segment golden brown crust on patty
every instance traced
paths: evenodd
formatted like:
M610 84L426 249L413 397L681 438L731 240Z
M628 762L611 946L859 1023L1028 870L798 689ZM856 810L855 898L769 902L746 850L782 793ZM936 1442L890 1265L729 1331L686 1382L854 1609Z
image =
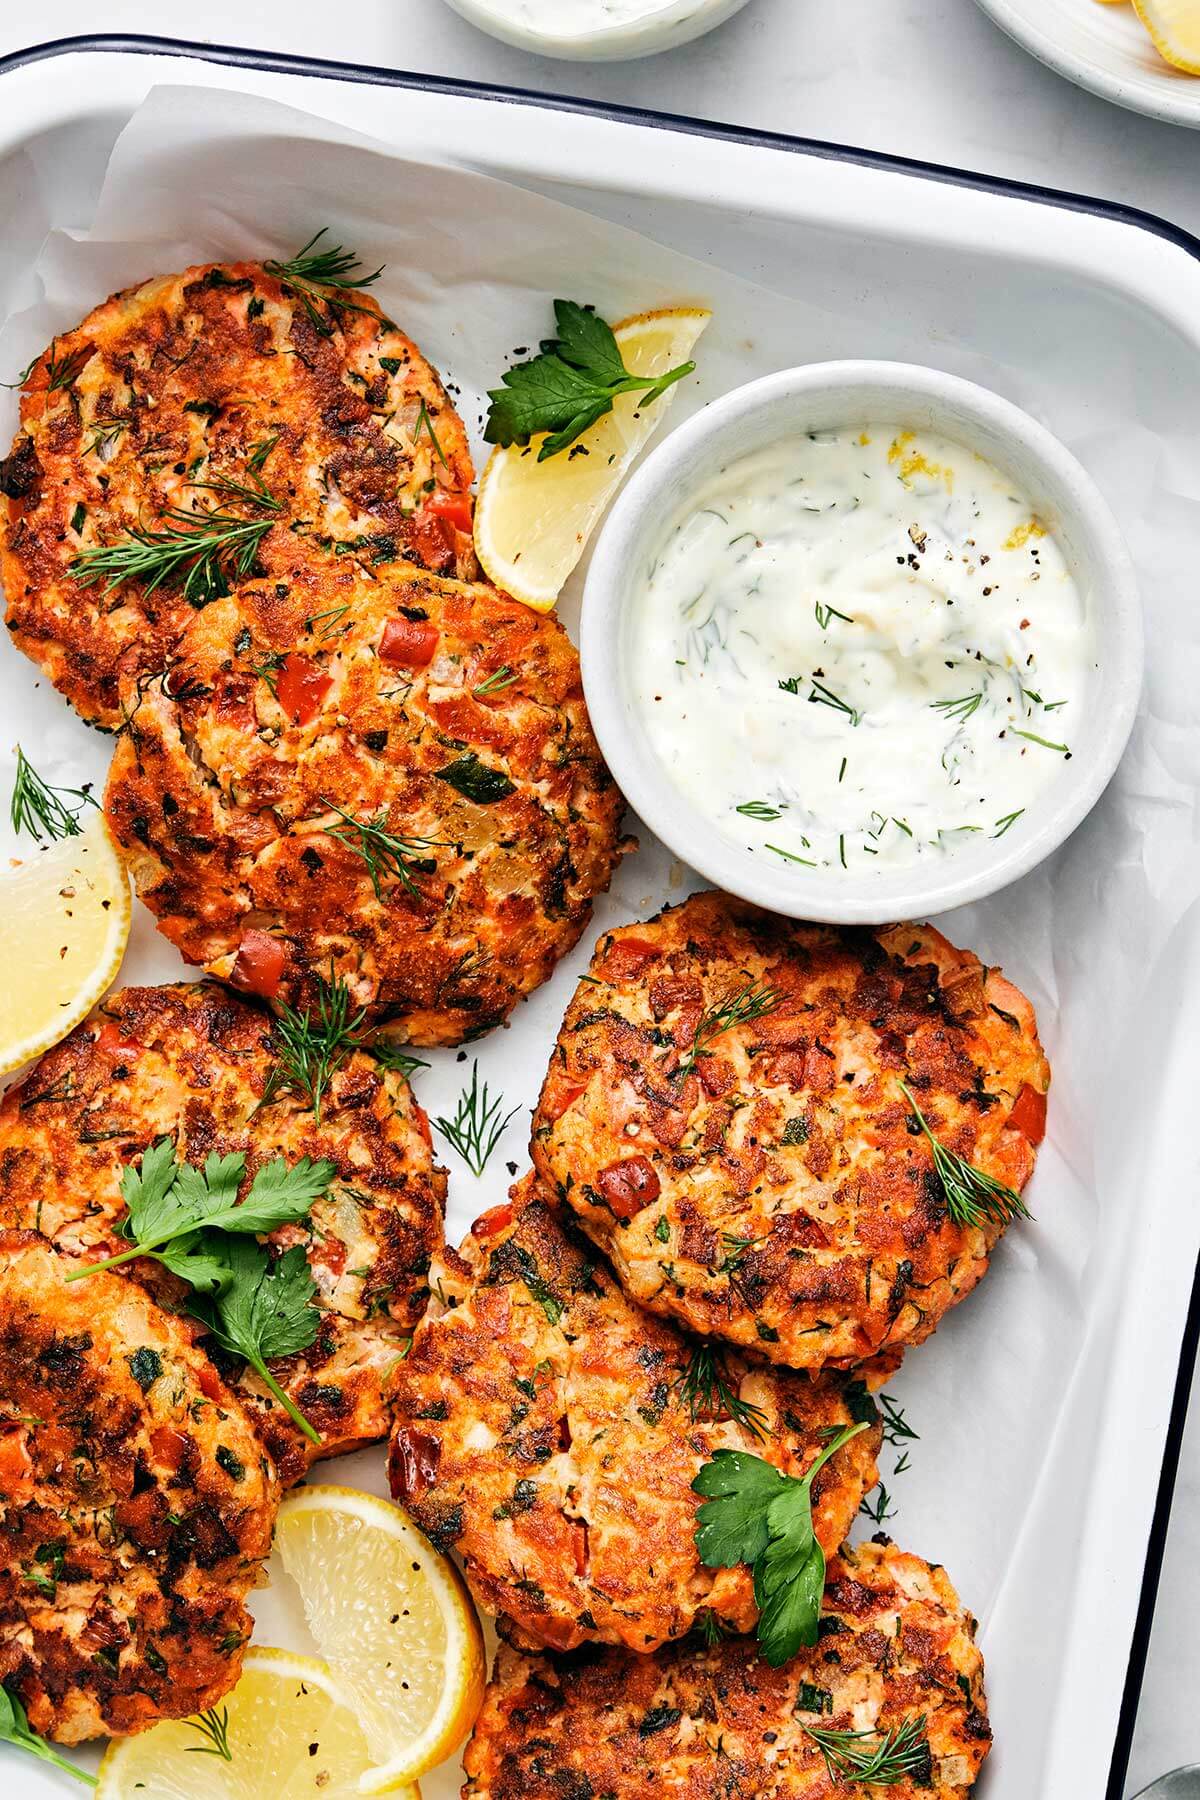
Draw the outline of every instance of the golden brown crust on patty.
M318 1291L320 1330L312 1347L271 1365L278 1380L324 1438L319 1454L333 1455L385 1436L389 1424L383 1386L426 1302L429 1260L441 1244L446 1175L433 1161L428 1123L404 1079L360 1052L349 1056L333 1075L318 1124L304 1096L283 1092L263 1106L265 1086L277 1064L270 1015L216 985L178 985L121 989L42 1060L0 1103L0 1227L38 1229L64 1253L94 1261L130 1247L113 1233L126 1214L119 1187L122 1170L160 1136L174 1137L179 1157L200 1166L208 1154L246 1153L248 1185L258 1167L272 1159L329 1158L339 1171L327 1195L312 1207L311 1226L285 1225L269 1240L282 1249L303 1244ZM313 1452L249 1370L239 1383L287 1480L302 1474ZM159 1264L141 1258L127 1268L167 1304L179 1306L187 1290Z
M525 1641L567 1650L587 1641L615 1642L642 1652L686 1633L703 1610L735 1629L749 1630L758 1618L748 1569L704 1569L693 1547L698 1500L690 1482L718 1448L749 1451L796 1477L811 1467L833 1431L866 1417L873 1425L840 1451L814 1480L814 1525L824 1549L837 1549L876 1478L880 1430L866 1390L835 1377L795 1375L732 1354L722 1360L721 1373L739 1400L760 1410L757 1435L732 1420L722 1403L691 1405L681 1386L699 1347L627 1300L604 1265L530 1175L512 1190L511 1201L478 1219L460 1253L448 1252L434 1274L435 1299L396 1378L390 1470L393 1488L435 1544L461 1553L475 1595L487 1610L503 1614Z
M353 295L353 309L306 308L293 289L254 263L197 266L116 294L52 344L27 375L21 399L21 425L8 459L0 467L0 559L12 635L86 719L112 728L119 724L118 672L155 672L193 610L175 581L148 593L143 582L81 587L69 566L83 551L120 542L134 529L160 531L173 509L274 519L256 554L262 572L287 581L302 563L330 560L345 545L369 567L404 561L469 577L476 570L469 531L469 493L473 472L464 429L432 367L368 294ZM272 515L219 485L231 481L251 489L259 479L280 507Z
M600 757L586 713L576 653L560 625L483 586L467 586L415 574L371 582L346 563L305 603L298 583L282 598L273 584L255 583L197 613L182 637L168 676L125 688L130 719L114 757L105 803L114 829L128 852L139 893L187 960L260 993L306 1003L318 977L345 976L357 1002L415 1044L459 1042L499 1023L577 941L615 865L622 801ZM406 878L393 862L363 859L363 825L407 841ZM258 979L264 933L276 962L271 980Z
M1002 1228L993 1221L966 1228L951 1221L928 1146L899 1088L905 1080L939 1140L1018 1192L1027 1183L1042 1133L1049 1073L1029 1002L1002 977L925 925L854 931L788 922L716 893L702 893L648 922L606 934L565 1018L534 1119L534 1162L608 1254L630 1295L698 1331L751 1346L792 1367L850 1366L921 1341L981 1277ZM716 1034L706 1030L714 1009L738 994L769 991L772 1001L759 1019ZM689 1055L699 1030L703 1051Z
M3 1232L0 1236L0 1677L19 1693L35 1730L69 1744L106 1732L129 1733L212 1706L235 1684L252 1623L244 1602L269 1551L279 1493L277 1479L245 1411L179 1321L162 1311L136 1283L105 1272L68 1286L62 1276L72 1265L33 1233Z
M945 1573L883 1541L843 1551L829 1566L821 1641L777 1671L758 1659L752 1639L731 1639L707 1650L692 1639L645 1657L611 1649L568 1657L530 1657L502 1647L465 1762L464 1800L662 1800L717 1800L718 1796L755 1796L757 1800L823 1800L842 1791L805 1728L884 1732L923 1717L929 1755L912 1774L886 1790L897 1800L959 1800L971 1790L990 1746L981 1658L974 1642L975 1622L962 1608Z

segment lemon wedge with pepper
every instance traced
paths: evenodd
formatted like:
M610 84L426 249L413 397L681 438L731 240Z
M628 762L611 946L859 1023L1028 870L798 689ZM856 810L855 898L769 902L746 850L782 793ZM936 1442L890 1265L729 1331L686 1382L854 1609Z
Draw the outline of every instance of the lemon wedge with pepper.
M509 445L495 450L484 469L473 518L476 554L490 582L537 611L550 611L583 553L592 533L637 455L663 419L675 392L672 387L647 407L640 392L618 394L610 410L567 448L540 463L537 456L546 434L534 436L528 446ZM639 314L612 327L626 368L633 375L656 379L686 361L712 315L704 309L678 308Z
M485 1671L483 1638L474 1606L454 1565L432 1547L403 1509L366 1494L331 1484L303 1488L286 1497L279 1513L275 1543L284 1568L299 1588L309 1629L360 1723L373 1760L359 1780L360 1794L385 1794L410 1782L450 1756L468 1735L482 1703Z
M0 873L0 1073L14 1069L58 1042L83 1019L116 978L130 931L131 905L126 867L101 814L94 811L76 833L29 850Z
M344 1699L328 1668L316 1659L270 1648L250 1648L238 1684L224 1702L196 1719L161 1723L145 1733L111 1742L100 1767L96 1800L259 1800L266 1792L275 1800L357 1800L360 1778L372 1759L359 1721ZM404 1800L420 1800L418 1788L404 1789Z

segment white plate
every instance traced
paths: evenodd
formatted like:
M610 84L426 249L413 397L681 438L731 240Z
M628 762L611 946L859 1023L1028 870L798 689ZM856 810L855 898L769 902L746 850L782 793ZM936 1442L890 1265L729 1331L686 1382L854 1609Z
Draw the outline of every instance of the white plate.
M1200 78L1175 70L1161 58L1130 5L1101 4L1099 0L978 0L978 4L1016 41L1051 68L1082 87L1117 104L1160 120L1200 128Z

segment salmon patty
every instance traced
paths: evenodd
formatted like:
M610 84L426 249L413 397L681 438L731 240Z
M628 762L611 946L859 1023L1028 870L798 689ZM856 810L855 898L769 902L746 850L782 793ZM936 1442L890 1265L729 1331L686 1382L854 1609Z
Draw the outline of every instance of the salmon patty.
M286 583L298 567L348 554L371 569L401 562L469 576L476 572L470 532L472 465L464 429L432 367L368 294L288 281L283 267L246 263L196 266L116 294L50 345L25 376L17 437L0 470L0 561L13 639L87 720L112 729L120 724L119 674L156 672L192 613L254 569ZM136 552L124 579L100 550ZM215 536L221 543L205 558L188 534Z
M990 1745L981 1657L974 1642L976 1623L963 1609L944 1571L879 1539L856 1549L845 1548L829 1565L819 1642L776 1671L758 1658L753 1640L734 1637L707 1647L695 1638L644 1657L617 1650L535 1658L502 1646L465 1761L464 1800L659 1800L667 1793L691 1800L753 1795L759 1800L822 1800L851 1786L877 1751L887 1752L887 1792L898 1800L959 1800L973 1788Z
M566 1651L592 1639L644 1652L685 1634L702 1614L728 1628L750 1630L758 1617L749 1570L704 1568L694 1547L698 1498L690 1483L719 1449L749 1451L792 1476L803 1476L838 1430L864 1420L870 1427L841 1448L813 1480L813 1521L823 1549L836 1551L875 1480L880 1428L866 1387L835 1376L793 1374L697 1344L627 1300L608 1270L530 1175L513 1189L510 1201L477 1221L459 1254L449 1250L434 1271L432 1304L395 1379L391 1486L438 1548L458 1550L477 1599L524 1642Z
M1009 983L926 925L852 931L787 921L710 891L601 939L588 974L568 1009L534 1118L534 1163L610 1259L630 1296L699 1332L752 1347L793 1368L850 1367L920 1342L979 1279L1029 1176L1043 1132L1049 1072L1030 1003ZM980 1201L981 1183L957 1157L1009 1192Z
M332 609L302 601L301 584L254 583L192 616L165 675L124 686L128 720L113 759L105 805L142 897L186 960L261 996L308 1005L323 979L344 979L372 1021L417 1044L460 1043L502 1022L577 941L615 865L622 802L592 737L576 653L561 626L494 591L414 574L370 580L345 563Z
M304 1223L281 1226L268 1241L281 1251L303 1245L317 1290L318 1334L311 1347L272 1364L272 1373L323 1439L316 1455L331 1456L384 1437L389 1426L383 1387L426 1303L430 1258L442 1243L446 1175L433 1160L428 1122L403 1078L360 1051L348 1051L336 1062L316 1118L310 1093L291 1084L271 1014L215 985L178 985L118 990L0 1102L0 1227L37 1229L63 1253L95 1262L130 1248L117 1231L126 1215L120 1187L122 1170L162 1136L174 1139L178 1159L200 1166L210 1154L246 1154L243 1195L259 1167L279 1156L292 1166L304 1156L332 1161L337 1176ZM314 1452L250 1369L236 1377L287 1480L300 1476ZM165 1303L179 1307L188 1290L160 1264L147 1257L126 1268Z
M73 1286L63 1281L71 1264L34 1233L2 1232L0 1236L0 1678L17 1692L35 1730L62 1743L143 1730L161 1719L185 1717L214 1705L236 1682L252 1621L244 1603L269 1552L279 1493L278 1481L245 1409L192 1341L184 1324L161 1310L137 1284L103 1272Z

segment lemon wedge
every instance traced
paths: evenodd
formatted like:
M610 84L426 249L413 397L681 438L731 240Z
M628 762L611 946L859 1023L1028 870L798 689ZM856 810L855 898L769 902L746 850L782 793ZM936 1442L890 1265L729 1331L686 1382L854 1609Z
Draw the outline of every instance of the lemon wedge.
M1134 0L1135 9L1162 57L1175 68L1191 74L1200 74L1200 0Z
M640 450L662 420L676 390L672 387L649 407L641 408L642 395L636 392L618 395L611 410L567 449L539 464L536 456L545 434L533 438L527 449L514 445L494 450L483 472L473 519L476 554L490 582L537 611L550 611L581 557L593 530ZM658 377L687 360L712 315L706 310L679 308L637 315L613 327L627 369L637 376Z
M470 1732L482 1702L485 1668L483 1640L475 1608L453 1564L434 1550L402 1508L341 1486L319 1485L300 1489L286 1498L278 1516L275 1543L284 1567L299 1588L309 1629L360 1722L374 1762L359 1780L359 1793L382 1794L408 1783L452 1754Z
M0 874L0 1073L16 1068L61 1040L88 1012L116 978L129 936L131 908L127 871L101 814L95 812L78 833L31 851Z
M138 1735L111 1742L99 1770L97 1800L263 1800L347 1800L358 1795L360 1777L372 1760L360 1724L343 1700L327 1666L315 1659L269 1648L250 1648L245 1657L241 1679L226 1701L197 1720L166 1722ZM406 1800L421 1800L417 1787L405 1789Z

